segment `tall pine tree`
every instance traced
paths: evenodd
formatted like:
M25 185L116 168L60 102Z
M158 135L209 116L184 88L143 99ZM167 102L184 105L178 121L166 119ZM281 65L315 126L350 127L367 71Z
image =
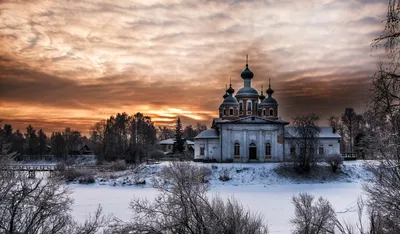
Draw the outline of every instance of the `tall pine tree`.
M173 153L183 153L184 149L185 138L184 140L182 137L183 133L182 128L182 126L180 118L178 117L175 129L175 141L173 147Z

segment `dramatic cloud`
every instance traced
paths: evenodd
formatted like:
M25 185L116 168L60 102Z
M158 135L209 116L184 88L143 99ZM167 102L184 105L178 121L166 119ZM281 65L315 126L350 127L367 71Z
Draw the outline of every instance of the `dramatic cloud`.
M59 130L68 126L87 132L91 124L118 112L133 114L139 111L151 116L158 125L172 125L178 115L184 119L184 124L205 123L210 125L212 118L217 116L217 109L222 100L225 85L231 76L233 87L237 90L244 85L239 73L244 69L245 55L249 53L250 67L255 73L252 85L259 90L263 84L266 89L270 77L279 104L281 118L288 120L296 114L315 112L324 119L331 115L338 115L348 106L362 112L370 81L369 77L373 74L378 60L384 56L381 50L371 49L370 42L382 32L387 1L365 0L233 1L180 0L162 1L130 1L126 0L82 1L57 0L49 1L25 1L0 1L0 115L3 120L22 130L29 122L48 131Z

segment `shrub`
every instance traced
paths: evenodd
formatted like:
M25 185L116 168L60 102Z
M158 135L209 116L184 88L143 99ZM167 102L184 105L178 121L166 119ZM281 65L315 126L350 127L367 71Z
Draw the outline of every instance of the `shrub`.
M127 166L124 160L116 160L118 161L111 162L109 166L108 167L110 170L115 171L122 171L127 169Z
M161 158L165 157L165 153L163 151L159 150L152 150L154 151L150 151L148 154L149 158L158 160L158 162Z
M85 175L85 173L83 171L74 169L75 168L69 168L62 171L61 170L61 175L65 180L67 182L72 182L76 180L76 179Z
M79 179L79 183L82 184L90 184L95 183L95 179L93 175L86 175L84 176Z
M202 182L204 183L208 183L212 174L212 170L208 168L204 167L200 167L200 171L199 175L201 179Z
M333 173L336 173L337 169L343 164L343 157L339 154L332 154L334 155L329 155L325 157L325 161L330 165Z
M224 169L223 173L220 175L219 180L225 182L225 181L229 181L231 179L229 173L230 172L226 169Z

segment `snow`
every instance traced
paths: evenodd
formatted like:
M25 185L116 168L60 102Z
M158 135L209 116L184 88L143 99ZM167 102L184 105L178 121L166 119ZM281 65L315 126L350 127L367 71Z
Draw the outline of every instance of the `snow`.
M332 181L323 177L300 180L285 178L278 175L274 170L280 164L199 164L214 170L210 181L211 185L210 196L218 194L224 198L234 197L242 203L244 207L264 215L265 219L268 224L271 233L291 233L292 227L290 220L294 213L294 209L291 198L301 192L307 192L317 197L322 196L331 202L340 220L352 223L357 221L356 205L358 197L363 196L362 183L371 176L364 162L345 162L342 173ZM161 167L168 164L164 163L159 165L149 165L142 168L137 173L121 172L119 177L91 185L83 185L71 184L70 186L74 191L75 203L73 207L73 215L78 220L82 220L100 204L101 204L105 213L112 214L123 220L129 220L131 216L129 209L129 203L134 197L152 200L158 192L148 184L141 186L122 186L124 181L140 177L149 182L151 177L154 177ZM228 169L232 180L225 182L218 181L219 174Z

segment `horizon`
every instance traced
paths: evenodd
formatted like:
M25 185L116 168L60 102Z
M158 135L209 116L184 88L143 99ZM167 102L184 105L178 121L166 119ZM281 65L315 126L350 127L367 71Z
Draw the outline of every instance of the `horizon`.
M326 125L328 116L338 116L348 107L353 107L357 113L364 112L371 79L376 70L376 62L385 58L384 50L371 48L371 42L381 34L387 1L295 1L264 2L226 1L221 2L203 1L183 2L177 1L150 1L133 3L125 1L100 1L95 3L81 2L67 5L62 1L47 2L38 0L25 2L4 1L1 17L0 84L0 114L4 122L23 132L30 123L35 129L42 129L48 134L54 131L63 131L67 126L87 136L91 125L112 115L125 112L131 115L140 112L151 117L156 126L174 126L177 116L181 117L183 126L194 125L197 121L210 127L213 118L218 116L218 107L223 100L222 96L231 76L233 88L237 91L244 85L239 73L245 68L245 55L249 54L249 67L255 74L251 85L260 93L261 84L266 90L270 77L281 118L289 122L298 114L314 113L320 116L320 125Z

